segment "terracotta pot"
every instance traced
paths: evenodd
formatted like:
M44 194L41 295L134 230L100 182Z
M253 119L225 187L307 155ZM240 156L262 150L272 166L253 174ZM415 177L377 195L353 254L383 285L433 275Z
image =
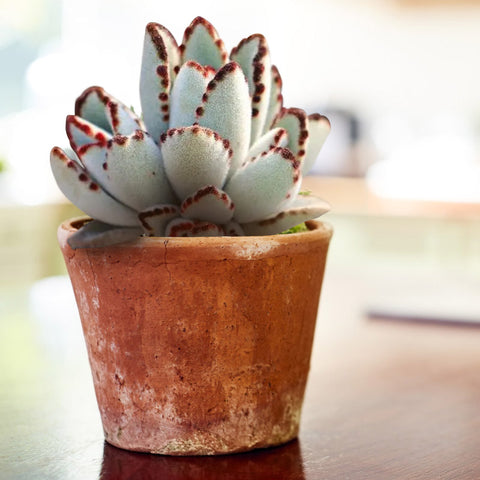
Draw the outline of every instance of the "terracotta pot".
M113 247L71 250L66 240L86 219L75 219L63 223L58 230L59 241L73 286L81 318L106 441L123 449L173 455L203 455L231 453L282 444L297 436L328 246L332 233L331 227L323 223L308 222L310 231L296 234L258 237L176 238L140 238L134 242Z

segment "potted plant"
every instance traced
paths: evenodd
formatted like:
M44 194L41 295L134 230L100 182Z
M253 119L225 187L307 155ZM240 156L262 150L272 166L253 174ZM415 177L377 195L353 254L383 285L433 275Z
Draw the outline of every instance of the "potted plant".
M66 128L72 152L53 147L51 154L51 169L63 194L90 217L65 221L57 232L79 308L106 440L124 449L176 455L221 454L281 444L296 437L307 376L320 291L331 232L330 226L310 220L328 211L328 204L310 194L299 194L302 175L313 163L331 127L326 117L316 114L307 116L303 110L283 107L280 75L271 62L265 38L258 34L243 39L229 56L213 25L199 16L187 27L180 47L166 27L151 22L146 28L140 82L142 117L99 87L88 87L76 101L75 114L67 117Z

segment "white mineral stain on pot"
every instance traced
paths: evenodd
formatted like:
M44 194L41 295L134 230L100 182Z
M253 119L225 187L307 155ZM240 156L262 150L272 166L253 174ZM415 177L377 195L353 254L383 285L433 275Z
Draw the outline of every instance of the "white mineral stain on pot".
M77 295L79 306L80 311L84 311L86 315L90 315L90 309L89 298L86 292L81 290L77 292Z
M243 259L248 259L248 260L262 256L273 251L282 245L280 242L270 242L249 243L249 244L246 243L239 246L235 249L235 257Z
M98 288L99 287L96 287L96 291L97 295L93 296L92 297L92 301L93 307L97 310L99 309Z

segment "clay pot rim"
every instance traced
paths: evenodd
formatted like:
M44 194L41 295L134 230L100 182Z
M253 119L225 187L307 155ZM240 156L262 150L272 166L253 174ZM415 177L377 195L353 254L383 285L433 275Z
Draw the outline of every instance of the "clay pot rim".
M254 244L258 246L266 245L291 245L301 243L317 242L321 239L330 240L333 234L333 227L327 222L315 220L310 220L305 222L309 230L301 232L288 234L280 234L260 236L234 236L212 237L140 237L136 240L132 242L117 244L106 248L124 248L128 247L135 248L158 248L159 245L166 245L168 242L168 247L178 247L201 248L246 246ZM87 216L76 217L70 218L61 223L59 227L59 237L67 238L78 230L86 221L91 219ZM93 247L92 250L97 248Z

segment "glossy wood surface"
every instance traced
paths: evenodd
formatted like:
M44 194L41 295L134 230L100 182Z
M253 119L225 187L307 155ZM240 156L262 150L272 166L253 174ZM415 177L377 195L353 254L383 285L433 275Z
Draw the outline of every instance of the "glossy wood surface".
M308 387L299 439L279 448L221 457L175 458L125 452L104 443L87 361L76 317L70 310L60 324L49 324L24 291L2 294L0 332L0 476L1 480L20 479L116 479L253 479L383 479L473 480L480 477L480 329L373 320L363 315L363 300L372 284L345 271L327 268ZM47 304L57 301L53 292Z

